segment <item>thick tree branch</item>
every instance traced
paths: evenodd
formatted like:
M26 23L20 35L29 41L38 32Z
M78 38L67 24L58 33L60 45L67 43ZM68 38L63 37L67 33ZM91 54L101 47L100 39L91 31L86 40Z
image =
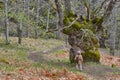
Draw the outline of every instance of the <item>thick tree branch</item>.
M76 19L67 26L65 26L59 29L49 30L48 32L58 31L62 31L63 29L71 27L80 17L78 16Z
M89 21L90 17L90 8L88 2L88 0L83 0L85 6L87 10L87 18Z
M93 17L100 12L103 7L106 3L107 2L110 0L104 0L98 8L97 8L91 13L91 17Z

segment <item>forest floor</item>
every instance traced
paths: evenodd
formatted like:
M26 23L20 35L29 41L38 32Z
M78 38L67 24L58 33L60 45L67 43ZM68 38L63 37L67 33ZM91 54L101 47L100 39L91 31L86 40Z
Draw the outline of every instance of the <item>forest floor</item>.
M85 75L90 77L88 78L91 78L93 80L120 80L120 58L112 56L111 56L104 54L101 55L101 64L91 62L85 63L83 65L83 70L82 72L75 70L75 66L71 66L69 63L69 57L68 59L69 54L68 51L61 51L59 50L56 52L48 53L50 52L43 54L45 53L34 52L29 55L29 57L30 59L35 61L39 63L46 64L47 62L47 66L49 63L51 67L55 67L59 68L63 67L68 69L69 71L78 72L83 74L87 74Z
M65 42L63 41L52 39L47 40L45 39L36 39L38 40L25 38L22 39L22 43L21 45L17 44L17 38L10 38L11 40L11 44L9 45L5 45L5 40L4 38L0 38L0 80L120 80L120 58L107 55L102 53L107 53L104 50L100 49L101 53L101 64L94 63L90 62L83 64L83 71L81 72L78 70L76 70L74 65L70 65L68 55L69 55L68 50L69 49L65 47Z

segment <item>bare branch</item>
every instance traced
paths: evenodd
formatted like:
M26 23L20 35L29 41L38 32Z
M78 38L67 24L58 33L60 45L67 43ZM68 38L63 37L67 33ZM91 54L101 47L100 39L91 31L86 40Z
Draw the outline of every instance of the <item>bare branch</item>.
M113 9L117 0L111 0L105 12L104 11L103 19L103 23L106 22L112 12Z
M49 32L58 31L62 31L63 29L71 27L80 17L79 16L72 22L71 23L71 24L67 26L63 26L65 27L58 29L60 30L56 29L47 31Z
M87 10L87 18L89 21L90 15L90 8L88 2L88 0L83 0L85 6Z
M106 3L107 2L110 0L104 0L99 7L94 10L91 15L93 17L98 13L100 12L103 7Z

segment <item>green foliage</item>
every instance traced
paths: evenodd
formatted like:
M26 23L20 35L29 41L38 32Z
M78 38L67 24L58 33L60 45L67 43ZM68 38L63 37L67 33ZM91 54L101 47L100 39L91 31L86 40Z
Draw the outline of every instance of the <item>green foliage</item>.
M72 34L76 32L76 30L81 30L79 29L84 28L84 24L81 23L77 21L69 27L63 29L62 33L63 31L63 33L68 35ZM74 19L74 15L71 11L71 14L67 17L66 15L63 21L66 26L69 26L72 21L73 23Z
M42 38L48 39L53 38L55 38L56 37L54 33L48 32L49 33L45 32L42 32L40 36Z
M84 24L79 23L81 22L76 21L72 26L72 27L80 30L82 28L84 28Z
M91 37L94 36L94 32L93 34L92 30L88 29L81 29L84 35L82 36L86 37L90 37L89 36Z
M91 39L95 47L98 48L99 46L98 41L99 40L93 37L91 37Z
M83 29L87 29L92 31L90 32L96 33L97 32L96 28L97 26L98 28L97 29L102 29L101 23L103 22L103 16L99 16L101 17L96 17L92 19L88 20L85 18L84 17L82 22L77 21L69 27L67 29L66 27L64 31L63 29L63 33L69 35L69 33L75 33L75 28L76 29L78 30ZM66 26L71 25L69 24L75 20L75 18L74 14L72 11L67 17L65 14L65 17L63 21ZM74 29L74 31L71 32L71 29ZM85 0L86 5L87 7L87 4ZM72 27L73 28L71 28L71 27ZM69 30L69 28L70 28L70 29Z
M3 9L4 5L4 4L1 0L0 2L0 9Z
M74 17L74 15L73 11L70 11L69 15L66 17Z
M92 23L97 25L103 22L103 16L99 17L98 17L91 19L91 21Z
M0 27L0 33L4 32L5 30L6 29L1 29Z
M89 9L89 5L88 0L82 0L84 1L84 5Z
M19 50L15 53L20 57L22 57L22 59L26 58L27 54L25 51Z
M69 23L73 21L74 19L74 13L71 11L68 16L65 12L64 16L64 20L63 21L66 26L70 24Z
M12 36L17 36L18 34L16 29L12 29L12 31L10 28L9 35Z
M51 53L54 54L64 54L66 52L63 50L58 50L54 52Z
M69 21L70 22L68 17L65 16L64 20L63 21L65 25L69 25Z
M71 26L72 27L66 28L65 28L61 31L65 34L70 35L74 33L75 33L75 31L76 29Z

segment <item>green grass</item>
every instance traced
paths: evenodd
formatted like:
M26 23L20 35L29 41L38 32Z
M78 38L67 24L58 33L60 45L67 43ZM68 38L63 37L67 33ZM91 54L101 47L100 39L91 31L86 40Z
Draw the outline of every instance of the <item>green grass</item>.
M2 70L3 72L3 70L7 72L11 72L15 70L17 68L14 66L10 66L6 64L2 65L0 65L0 70Z
M23 58L27 58L28 54L28 52L19 50L17 50L16 53L17 56Z
M65 52L65 50L57 50L57 51L50 53L54 55L59 54L64 54Z
M23 38L22 40L22 44L17 44L17 38L12 38L14 37L10 38L11 39L11 43L10 45L6 45L4 39L0 39L0 72L3 71L10 72L14 72L20 68L28 69L32 67L51 70L54 68L58 70L62 70L66 68L70 71L75 73L79 73L85 75L86 73L85 71L81 72L78 70L76 70L75 65L71 65L69 61L69 58L68 53L67 53L63 50L56 50L52 52L44 54L41 53L41 51L48 50L55 48L59 46L65 45L65 42L59 40L53 39L35 39L37 40L30 38ZM105 69L116 69L116 67L111 67L102 65L97 63L89 62L87 63L86 64L91 67L89 68L93 67L97 69L99 68L99 66L104 68ZM28 57L31 53L35 53L34 52L38 54L37 56L38 60L36 61L33 60L28 58ZM117 72L113 72L113 74L120 74L120 73ZM103 73L97 72L95 73L100 74L102 74Z
M37 62L34 62L32 65L32 66L37 67L39 67L43 69L45 68L45 65L41 63Z
M69 58L68 57L66 58L57 58L55 57L56 54L60 55L64 53L66 51L62 50L58 50L54 52L49 54L46 54L42 57L49 55L55 56L53 57L54 58L43 60L45 61L41 61L41 60L33 64L35 65L32 66L37 67L41 67L41 68L50 70L54 68L59 69L57 70L62 70L66 68L70 71L74 72L75 73L82 73L83 75L86 73L80 72L78 69L77 71L74 64L74 66L70 64Z
M18 44L17 42L17 38L15 37L10 37L10 44L8 45L5 44L5 38L0 38L0 71L4 70L7 71L13 71L19 68L20 67L26 67L26 68L31 67L37 67L44 68L45 66L47 67L48 65L51 69L52 68L51 61L47 63L43 64L36 62L34 62L28 59L28 55L32 52L34 51L38 52L54 48L58 46L64 45L64 42L59 40L53 39L39 39L35 40L37 39L27 38L23 38L22 40L22 44ZM55 53L59 53L59 52L61 53L65 51L59 51ZM32 64L31 65L31 66L28 65L27 67L27 62L28 63Z
M113 67L111 66L104 65L99 63L93 62L88 62L85 64L95 66L97 66L95 67L100 66L104 68L109 68L114 69L118 69L114 64Z
M111 72L113 73L109 73L107 74L119 75L120 75L120 72Z

